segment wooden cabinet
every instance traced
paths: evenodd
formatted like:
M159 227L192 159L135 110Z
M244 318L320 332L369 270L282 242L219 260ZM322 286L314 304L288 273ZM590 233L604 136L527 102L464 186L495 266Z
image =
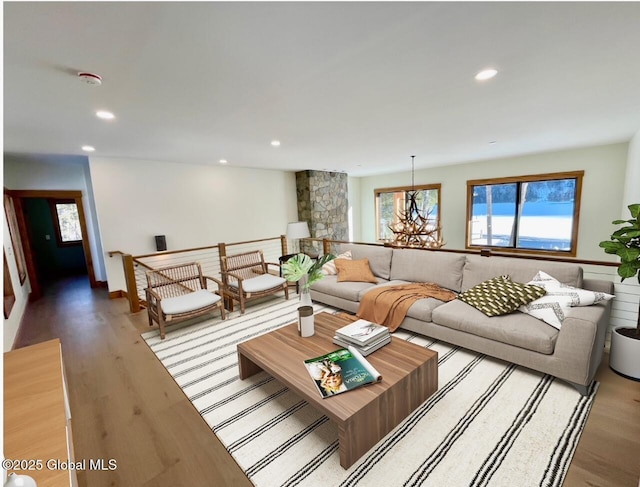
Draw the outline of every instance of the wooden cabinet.
M36 480L38 487L77 486L77 479L74 460L70 410L60 342L57 339L4 353L4 457L14 462L21 460L20 468L8 468L6 473L27 474Z

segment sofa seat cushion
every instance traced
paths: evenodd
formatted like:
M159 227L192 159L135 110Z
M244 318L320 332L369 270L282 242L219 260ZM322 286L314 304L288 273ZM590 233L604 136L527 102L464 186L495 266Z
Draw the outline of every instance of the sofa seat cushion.
M211 306L221 300L220 296L213 293L207 290L199 290L194 292L174 297L162 299L160 303L163 313L170 315L186 313Z
M459 300L455 300L436 307L432 314L432 321L437 324L485 338L516 346L521 348L548 355L553 353L558 334L558 330L535 318L517 311L508 315L489 317L473 307Z
M432 322L433 320L432 316L435 309L441 305L446 304L442 301L434 298L428 297L430 298L421 299L417 301L409 308L407 312L407 316L412 318L426 322Z
M242 288L245 293L253 293L265 291L281 286L287 281L284 278L270 274L263 274L258 276L242 280ZM237 288L237 282L231 282L228 284L232 287Z
M360 300L360 294L376 285L368 282L337 282L338 276L336 275L328 275L313 284L311 288L315 291L350 301L357 302ZM383 279L377 278L378 283L388 282Z
M406 316L426 322L431 322L433 310L444 303L443 301L431 297L417 300L408 310ZM407 284L411 284L411 281L397 280L391 280L362 290L359 295L358 301L362 301L364 293L385 286L395 286Z

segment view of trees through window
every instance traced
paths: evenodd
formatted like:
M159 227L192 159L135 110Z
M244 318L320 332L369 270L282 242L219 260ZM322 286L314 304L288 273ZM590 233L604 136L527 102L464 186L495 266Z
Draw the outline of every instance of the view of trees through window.
M575 252L576 219L579 191L582 173L571 173L571 177L554 178L550 175L546 176L530 177L510 181L496 180L490 184L473 184L481 182L469 181L470 217L470 235L468 239L471 246L483 246L563 252Z
M394 236L389 226L399 222L398 216L400 211L406 211L408 204L408 193L411 189L409 186L404 188L388 188L375 191L377 231L377 239L381 241L392 241ZM424 215L430 214L430 219L433 219L434 228L437 227L439 216L439 199L440 185L416 186L416 201L420 212Z
M82 236L77 206L74 201L73 203L56 203L55 206L56 213L60 235L60 239L62 243L78 242L82 240Z

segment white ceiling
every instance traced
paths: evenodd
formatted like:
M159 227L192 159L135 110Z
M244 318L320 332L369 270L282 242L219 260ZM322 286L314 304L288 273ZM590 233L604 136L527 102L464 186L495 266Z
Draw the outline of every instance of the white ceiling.
M80 155L83 144L96 146L95 156L211 164L223 158L235 166L298 170L309 169L345 171L354 177L409 169L413 154L417 168L574 147L628 141L640 128L640 2L543 2L350 2L67 2L4 2L4 152ZM481 84L473 79L475 72L490 65L500 71L496 78ZM102 75L103 86L87 86L76 77L80 70ZM100 108L116 113L114 121L102 121L93 114ZM278 149L269 145L272 138L282 141Z

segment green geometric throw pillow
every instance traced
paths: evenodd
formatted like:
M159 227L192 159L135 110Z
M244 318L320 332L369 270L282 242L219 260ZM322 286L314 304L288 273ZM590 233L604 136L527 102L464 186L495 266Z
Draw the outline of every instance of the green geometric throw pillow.
M496 316L508 314L514 311L521 305L526 304L539 298L544 295L546 291L541 287L523 284L511 281L510 276L499 276L483 282L458 295L458 299L476 308L488 316Z

